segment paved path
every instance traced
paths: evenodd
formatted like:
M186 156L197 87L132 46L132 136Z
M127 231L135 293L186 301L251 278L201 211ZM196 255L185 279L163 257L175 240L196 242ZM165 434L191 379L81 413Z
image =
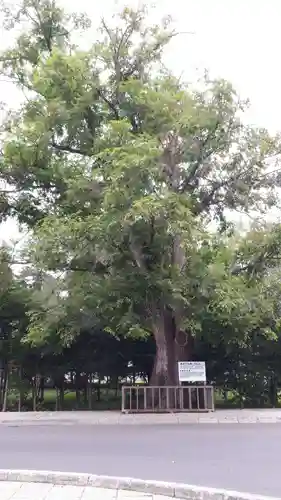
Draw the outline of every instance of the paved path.
M167 496L152 495L138 492L134 492L100 488L71 486L65 486L37 483L4 482L0 482L0 499L3 500L173 500Z
M281 409L271 409L269 410L219 410L215 412L208 413L144 414L122 414L119 412L90 412L85 411L57 412L14 412L0 413L0 424L27 425L32 425L36 424L41 425L73 425L77 424L90 425L155 425L202 424L223 424L228 423L232 424L255 423L270 423L281 424Z
M84 472L94 474L131 477L149 480L167 481L201 485L208 487L220 488L281 497L280 460L281 425L264 424L260 425L229 425L149 425L95 426L91 425L55 426L14 426L0 425L0 468L54 470L65 472Z

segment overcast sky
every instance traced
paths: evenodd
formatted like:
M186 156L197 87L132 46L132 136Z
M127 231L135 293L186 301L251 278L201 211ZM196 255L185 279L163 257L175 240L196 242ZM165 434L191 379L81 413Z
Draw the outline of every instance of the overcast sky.
M213 76L224 77L232 82L243 98L250 98L251 108L246 121L269 128L272 133L281 129L281 65L280 58L281 36L280 24L281 18L281 0L156 0L154 17L171 14L175 21L178 32L193 32L193 35L182 35L174 39L166 55L167 64L178 74L183 74L187 80L193 81L207 68ZM62 0L68 10L81 10L87 12L96 24L102 14L109 19L117 4L137 5L137 1L117 2L113 0L102 0L97 8L97 2L90 0ZM15 94L11 86L0 81L0 99L12 104L16 103ZM0 228L0 239L14 238L17 234L15 223L9 222ZM7 39L6 34L0 32L1 49ZM90 40L92 35L88 34L87 38L83 42Z

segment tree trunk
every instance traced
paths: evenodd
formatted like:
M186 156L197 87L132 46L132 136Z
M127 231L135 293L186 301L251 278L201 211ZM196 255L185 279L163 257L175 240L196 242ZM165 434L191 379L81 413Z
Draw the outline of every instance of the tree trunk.
M64 384L63 381L59 389L59 410L62 411L64 410L64 395L65 397L64 388Z
M42 403L44 402L45 383L45 377L43 376L42 375L40 379L39 396L39 402Z
M79 409L81 405L81 401L80 386L80 372L77 372L76 370L75 379L75 384L76 402L76 409Z
M85 385L83 384L84 385L83 390L83 400L85 408L87 407L88 403L88 395L89 391L88 386L88 381L85 381Z
M152 375L150 381L150 386L159 386L178 385L178 378L176 358L175 339L175 325L171 313L167 309L158 314L153 323L153 332L156 344L156 353Z
M178 361L188 361L192 359L193 343L193 339L191 335L185 332L178 330L177 332L176 323L172 311L165 309L161 315L158 315L153 324L153 332L156 344L156 353L153 371L150 380L150 386L172 386L179 385L178 370Z
M88 393L88 406L89 410L92 410L92 405L93 393L92 389L93 379L93 375L91 372L89 380Z
M19 377L18 400L18 411L21 412L22 404L24 398L23 381L23 373L22 366L20 366L19 373Z
M278 383L277 378L274 373L270 378L269 383L269 397L271 406L274 408L278 407Z
M3 399L2 412L6 412L7 410L8 395L9 385L9 371L8 367L6 371L5 369L5 373L4 386Z

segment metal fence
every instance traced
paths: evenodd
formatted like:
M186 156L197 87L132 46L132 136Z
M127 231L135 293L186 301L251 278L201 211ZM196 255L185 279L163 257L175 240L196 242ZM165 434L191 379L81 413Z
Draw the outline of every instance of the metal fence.
M138 386L122 386L122 413L169 412L205 412L214 411L214 390L213 386L201 385L203 386L147 386L140 385Z

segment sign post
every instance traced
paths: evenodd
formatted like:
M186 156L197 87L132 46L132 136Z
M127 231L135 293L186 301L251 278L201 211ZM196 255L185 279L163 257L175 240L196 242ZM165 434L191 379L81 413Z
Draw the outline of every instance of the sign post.
M185 382L191 383L198 382L202 384L206 384L206 366L205 362L199 361L178 361L178 369L179 381L180 383Z

